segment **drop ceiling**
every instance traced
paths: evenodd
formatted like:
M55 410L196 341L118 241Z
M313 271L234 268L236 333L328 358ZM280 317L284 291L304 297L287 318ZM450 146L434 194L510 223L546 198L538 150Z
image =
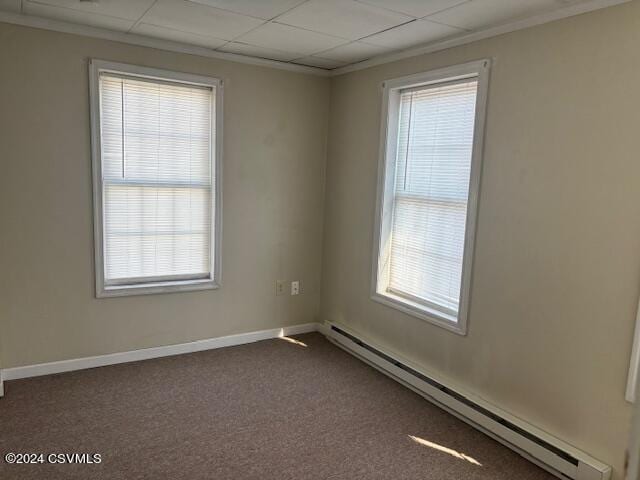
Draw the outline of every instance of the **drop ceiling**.
M613 0L81 0L0 0L0 11L9 12L15 18L42 18L118 32L123 35L161 39L224 53L269 60L339 72L346 67L374 58L384 58L413 47L439 44L444 41L472 37L474 33L490 31L507 24L526 25L527 20L537 18L557 18L621 2Z

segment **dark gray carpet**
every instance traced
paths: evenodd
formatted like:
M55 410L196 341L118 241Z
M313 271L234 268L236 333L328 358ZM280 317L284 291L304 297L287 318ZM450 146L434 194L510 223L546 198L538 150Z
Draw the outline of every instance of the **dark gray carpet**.
M0 460L1 479L155 479L214 480L263 479L437 479L548 480L554 477L328 342L319 333L295 337L307 347L283 340L272 340L236 347L23 380L6 382L5 398L0 400L0 452L101 453L102 463L90 465L9 465Z

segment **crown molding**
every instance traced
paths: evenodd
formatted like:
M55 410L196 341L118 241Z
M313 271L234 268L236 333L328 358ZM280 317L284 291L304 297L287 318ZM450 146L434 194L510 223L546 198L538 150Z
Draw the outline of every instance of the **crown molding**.
M252 65L326 77L333 77L416 56L432 53L527 28L605 8L627 3L632 0L591 0L586 2L568 5L536 16L465 34L447 39L405 49L332 70L328 70L273 60L221 52L206 48L173 41L144 36L38 17L0 11L0 22L102 39L179 53L188 54Z
M216 51L208 48L135 34L115 31L40 17L6 12L0 12L0 23L6 23L28 27L96 38L179 53L194 55L240 63L326 77L330 75L330 70L311 67L285 62L241 55Z
M361 62L331 70L330 76L337 76L408 58L435 52L467 44L492 37L566 18L629 2L632 0L590 0L590 1L565 6L549 12L524 19L457 36L444 40L413 47L372 58Z

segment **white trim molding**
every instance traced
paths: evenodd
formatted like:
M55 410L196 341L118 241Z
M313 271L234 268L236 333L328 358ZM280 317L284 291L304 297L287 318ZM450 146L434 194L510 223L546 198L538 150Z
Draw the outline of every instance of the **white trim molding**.
M629 441L627 450L625 480L636 480L640 479L640 409L638 405L635 405L633 409L633 413L629 437Z
M330 76L330 70L273 60L217 51L204 47L130 33L115 31L102 28L39 17L0 11L0 22L70 34L118 42L133 45L158 49L172 52L230 61L238 63L265 67L321 76Z
M549 12L519 20L511 21L504 24L449 38L445 40L432 42L427 44L415 46L375 57L353 64L331 70L331 76L336 76L408 58L431 53L471 43L496 36L513 32L574 16L630 2L632 0L592 0L565 6Z
M377 193L374 224L374 234L370 292L370 299L461 335L466 335L468 321L475 236L483 152L485 119L491 59L481 59L475 61L384 81L382 85L382 115L380 128ZM390 241L392 235L395 204L395 180L400 102L401 93L407 89L426 88L467 79L477 80L477 93L475 106L473 135L467 203L459 303L458 311L448 310L441 306L392 291L389 285Z
M292 335L296 335L318 331L320 327L318 323L308 323L271 329L200 340L184 343L102 355L65 360L39 364L8 368L0 371L0 375L3 380L13 380L60 373L157 358L196 352L246 344L264 340L280 338Z
M628 373L627 384L625 398L628 402L633 403L635 402L637 392L638 376L640 373L640 301L639 303L636 315L635 331L633 341L632 351Z

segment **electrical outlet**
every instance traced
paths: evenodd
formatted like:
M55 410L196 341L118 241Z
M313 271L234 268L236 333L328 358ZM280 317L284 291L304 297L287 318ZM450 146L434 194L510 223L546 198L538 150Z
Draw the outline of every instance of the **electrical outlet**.
M300 282L298 281L292 281L291 284L291 295L299 295L300 291Z
M279 296L284 295L285 291L285 281L281 280L277 280L276 283L276 296Z

